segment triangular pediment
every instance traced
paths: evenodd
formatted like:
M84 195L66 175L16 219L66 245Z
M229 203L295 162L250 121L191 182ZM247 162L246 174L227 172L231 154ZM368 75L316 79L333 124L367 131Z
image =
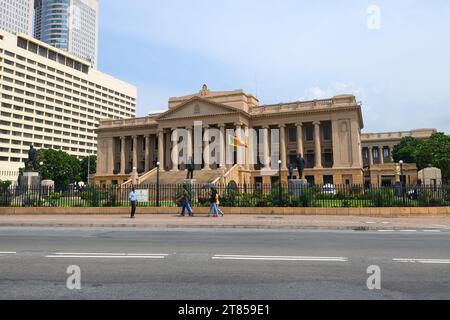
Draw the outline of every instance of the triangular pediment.
M203 117L218 115L243 113L244 111L233 107L222 104L198 97L195 97L173 108L162 114L158 118L158 120L171 120L173 119Z

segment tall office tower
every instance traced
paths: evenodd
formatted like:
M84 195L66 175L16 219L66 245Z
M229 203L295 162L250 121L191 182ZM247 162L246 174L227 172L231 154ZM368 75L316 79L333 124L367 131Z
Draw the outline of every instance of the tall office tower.
M34 34L35 38L51 45L59 49L64 50L88 62L95 68L97 67L98 44L99 0L36 0L35 5L35 21Z
M114 78L91 67L89 63L75 56L26 35L14 35L0 30L0 180L16 180L27 154L30 145L34 145L37 149L50 149L61 150L80 158L97 153L97 130L100 119L116 120L135 117L137 91L136 87Z
M29 35L33 35L33 4L34 0L0 0L0 29L13 33L21 33Z

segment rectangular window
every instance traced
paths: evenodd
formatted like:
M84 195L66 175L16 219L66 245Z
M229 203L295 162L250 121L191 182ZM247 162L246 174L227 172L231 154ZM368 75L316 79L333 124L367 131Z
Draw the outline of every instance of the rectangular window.
M296 142L297 140L297 129L295 128L289 128L288 130L289 142Z
M332 140L332 131L331 124L329 123L325 123L323 126L323 139L326 140Z
M312 127L306 127L306 140L309 141L313 141L314 139L314 128Z

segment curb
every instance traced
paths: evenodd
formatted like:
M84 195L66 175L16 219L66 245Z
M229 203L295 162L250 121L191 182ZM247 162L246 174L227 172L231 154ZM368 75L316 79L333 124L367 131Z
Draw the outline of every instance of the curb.
M399 227L400 226L385 228L387 227L352 226L295 226L253 225L189 225L167 224L139 224L104 224L100 223L98 224L56 223L0 223L0 227L26 227L49 228L116 228L118 229L123 228L150 229L242 229L265 230L319 230L350 231L359 231L361 232L385 230L398 231L411 229L411 226ZM426 230L430 228L422 228L413 227L417 230Z

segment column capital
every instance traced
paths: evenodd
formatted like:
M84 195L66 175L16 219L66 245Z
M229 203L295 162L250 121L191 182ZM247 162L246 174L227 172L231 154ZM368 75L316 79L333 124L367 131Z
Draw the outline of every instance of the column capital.
M218 126L220 129L224 128L227 126L223 123L219 123Z
M122 141L126 139L126 136L120 136L120 138Z
M295 124L297 128L298 127L303 127L303 122L299 122Z
M260 127L265 130L271 129L270 128L270 126L268 125L264 125Z
M236 122L234 123L235 127L242 127L243 125L243 123L241 122Z
M314 121L313 124L315 126L320 126L321 122L319 121Z
M282 123L283 124L279 124L279 128L286 128L286 124Z

